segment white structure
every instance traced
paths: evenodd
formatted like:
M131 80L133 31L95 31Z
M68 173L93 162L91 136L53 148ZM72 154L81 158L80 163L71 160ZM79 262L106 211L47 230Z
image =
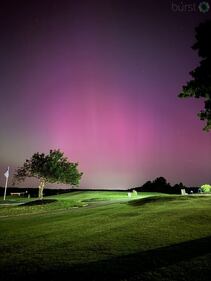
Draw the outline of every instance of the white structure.
M186 191L184 190L186 189L181 189L181 195L187 195Z
M2 200L6 200L6 194L8 182L9 176L9 166L7 170L4 174L5 178L6 176L5 188L4 195L4 199Z
M133 193L136 197L138 194L136 190L133 190Z

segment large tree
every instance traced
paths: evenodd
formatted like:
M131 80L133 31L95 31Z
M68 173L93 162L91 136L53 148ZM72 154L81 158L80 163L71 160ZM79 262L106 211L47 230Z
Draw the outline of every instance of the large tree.
M47 182L54 183L61 183L73 185L78 185L80 181L81 177L83 173L80 173L77 168L78 163L70 163L66 157L64 157L64 153L59 150L50 150L49 154L40 153L36 153L32 155L31 159L25 161L22 167L18 168L14 176L14 183L24 181L28 177L34 177L40 179L39 188L39 198L42 199L43 197L43 191L45 186Z
M199 112L198 115L200 119L206 121L206 126L205 124L204 130L208 131L211 130L211 21L207 21L200 24L196 29L196 42L192 48L198 51L198 54L201 58L200 65L190 72L193 79L188 82L183 88L182 92L179 95L179 97L185 97L204 98L204 109Z

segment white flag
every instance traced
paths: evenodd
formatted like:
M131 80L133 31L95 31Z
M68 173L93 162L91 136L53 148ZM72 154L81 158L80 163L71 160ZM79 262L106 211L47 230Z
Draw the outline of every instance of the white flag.
M4 174L5 177L8 178L9 178L9 167L8 169Z

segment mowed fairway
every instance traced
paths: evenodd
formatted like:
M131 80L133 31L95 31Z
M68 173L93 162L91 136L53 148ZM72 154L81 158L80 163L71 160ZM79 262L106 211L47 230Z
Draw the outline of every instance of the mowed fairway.
M128 199L127 192L89 191L78 191L62 195L46 197L43 204L37 205L35 199L25 200L25 205L0 205L0 280L109 280L205 280L209 280L211 275L211 196L186 196L143 193ZM15 200L10 197L8 202L23 202L23 198Z

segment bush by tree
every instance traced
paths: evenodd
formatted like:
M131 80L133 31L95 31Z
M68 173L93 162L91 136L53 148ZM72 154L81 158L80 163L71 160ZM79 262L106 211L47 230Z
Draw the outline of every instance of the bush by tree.
M24 181L28 177L34 177L40 180L39 187L39 198L42 199L43 197L43 191L45 187L47 182L54 183L61 183L73 185L78 185L83 173L78 172L78 163L72 163L68 161L68 158L64 157L64 153L59 150L50 150L49 154L39 153L38 152L32 155L31 159L25 161L22 167L17 169L13 179L13 183Z
M205 184L201 186L201 191L204 192L211 192L211 186L209 184Z

